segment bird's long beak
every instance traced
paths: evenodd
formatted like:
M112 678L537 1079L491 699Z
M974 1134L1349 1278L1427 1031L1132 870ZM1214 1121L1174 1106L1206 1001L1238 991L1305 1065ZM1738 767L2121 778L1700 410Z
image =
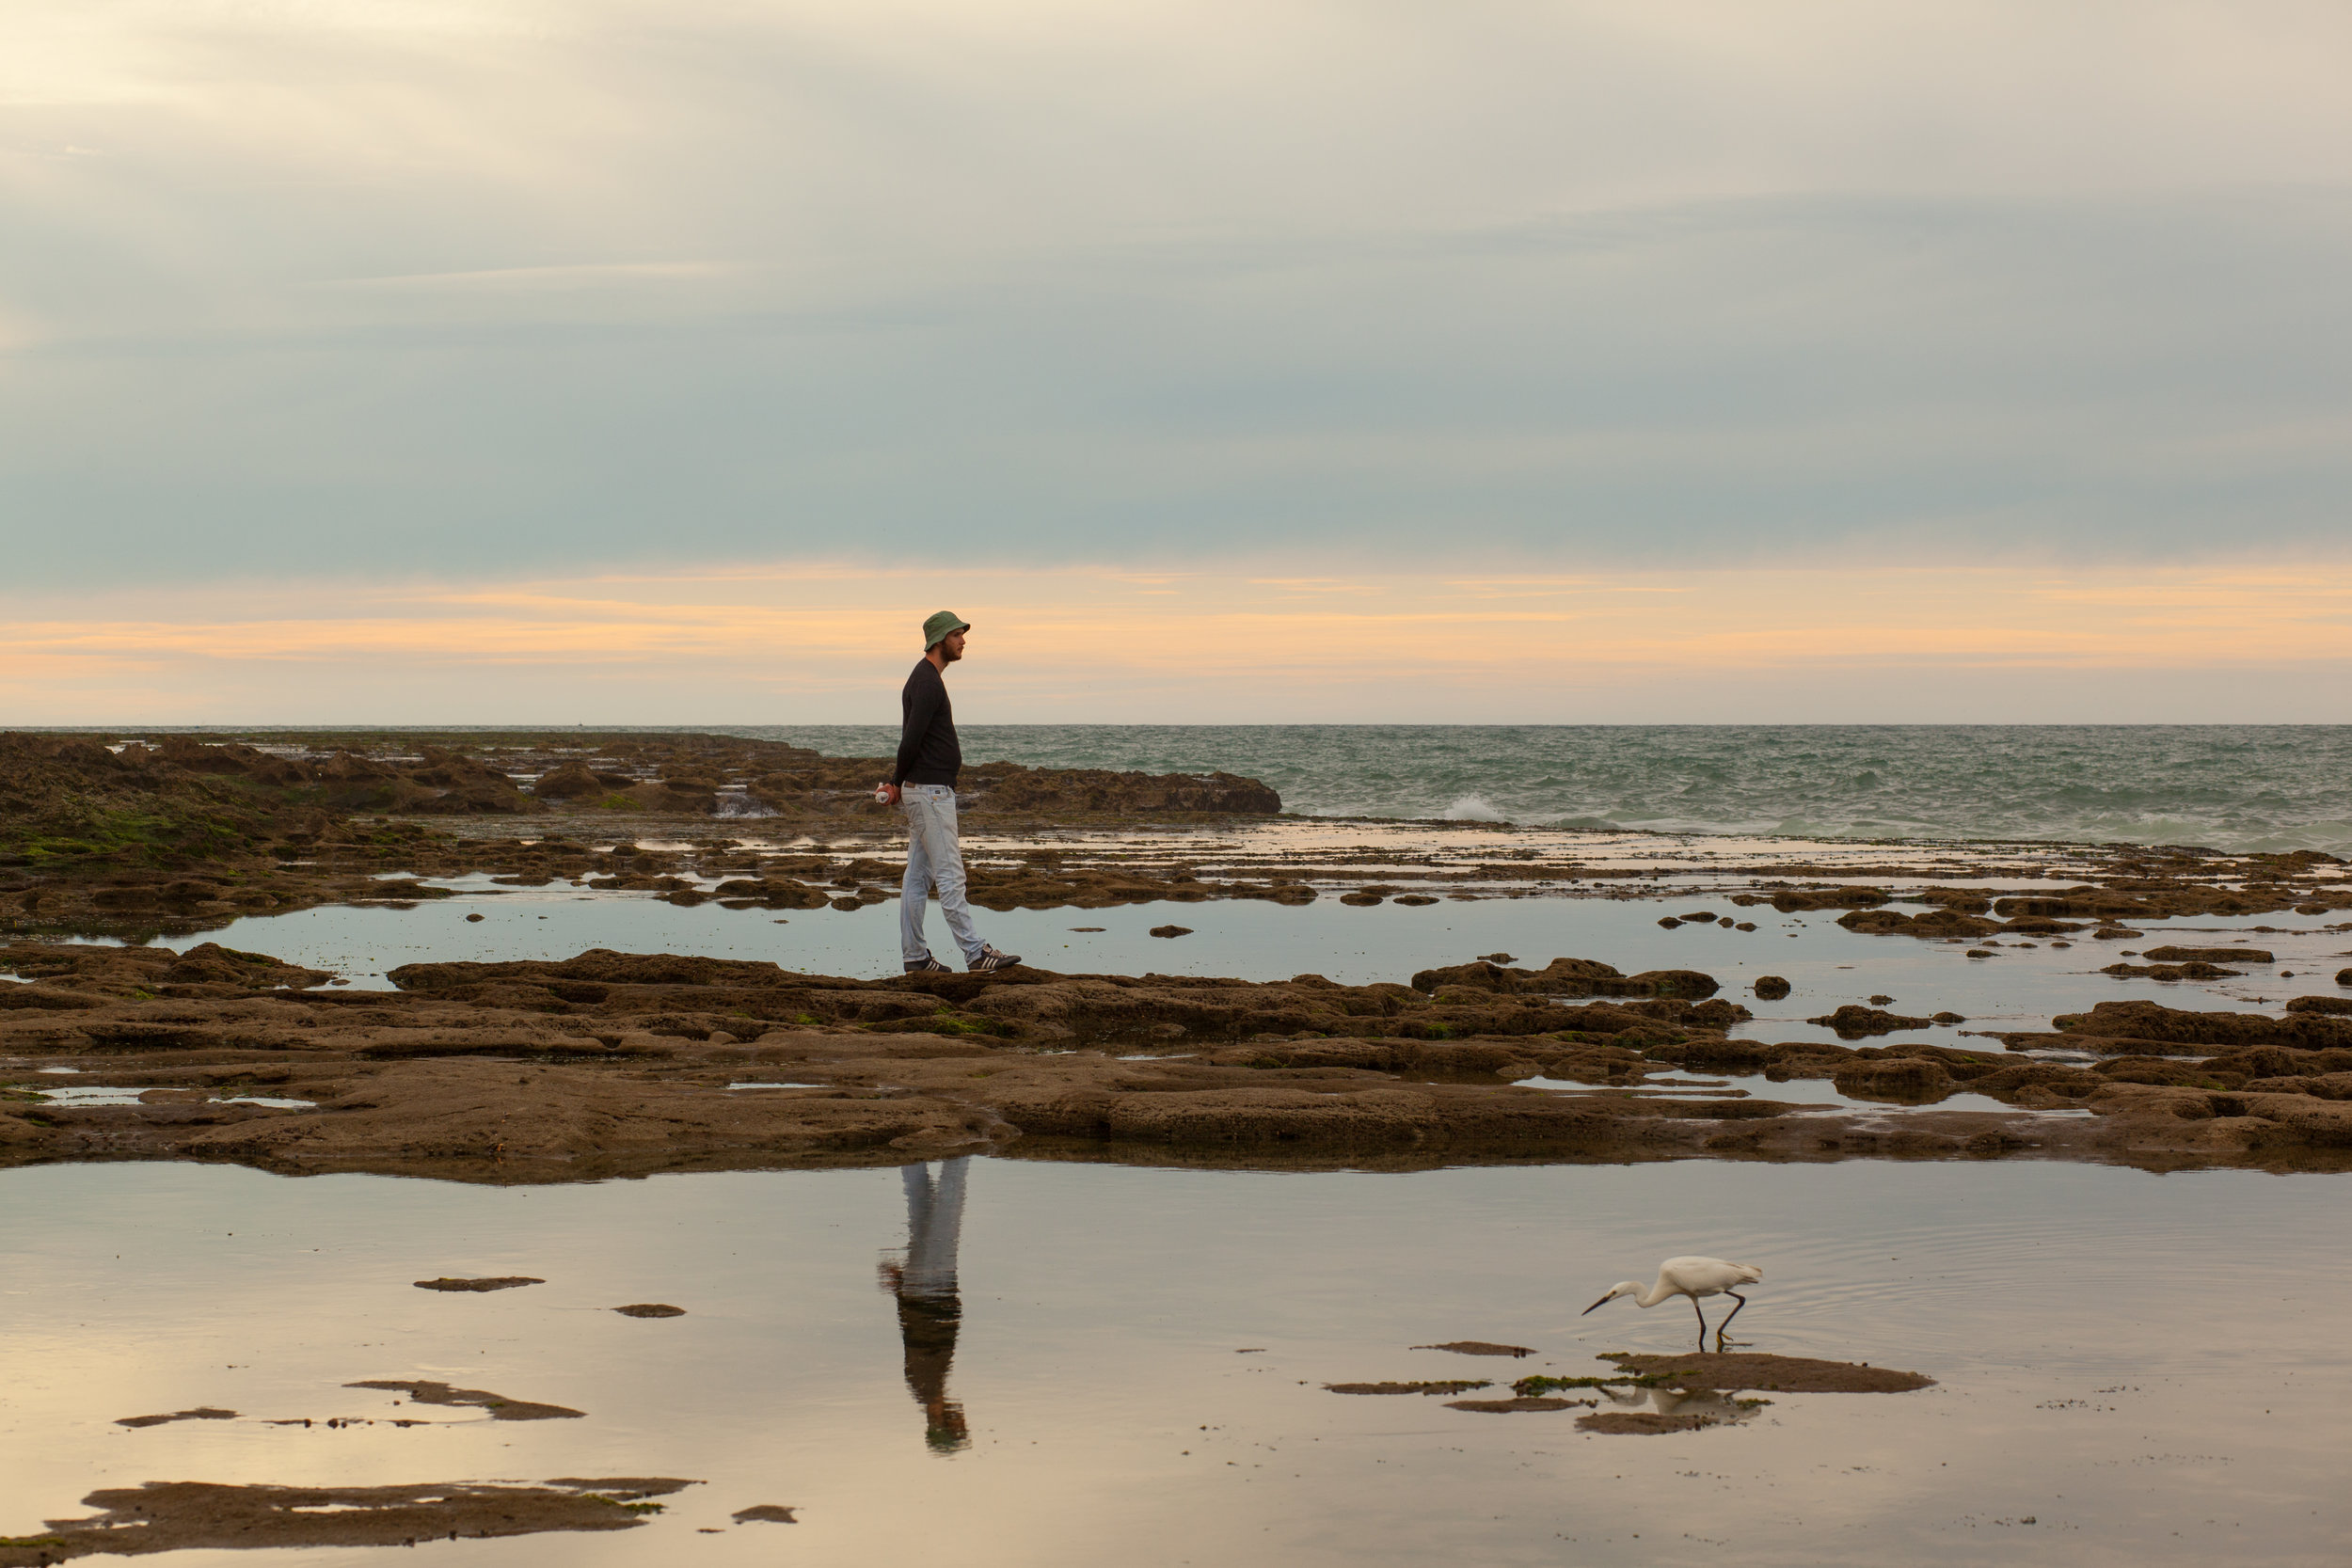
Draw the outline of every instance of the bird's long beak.
M1586 1308L1579 1315L1588 1315L1593 1310L1605 1304L1610 1300L1614 1299L1614 1292L1606 1295Z

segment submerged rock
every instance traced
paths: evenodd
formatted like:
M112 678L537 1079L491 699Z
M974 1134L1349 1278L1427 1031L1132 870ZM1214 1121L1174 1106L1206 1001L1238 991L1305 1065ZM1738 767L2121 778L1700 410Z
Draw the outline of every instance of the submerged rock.
M1480 1400L1458 1400L1448 1402L1446 1408L1476 1413L1502 1414L1546 1412L1590 1406L1597 1402L1588 1399L1572 1400L1547 1396L1516 1396L1508 1399Z
M27 1564L133 1549L140 1555L178 1550L413 1545L420 1541L526 1535L552 1530L612 1530L637 1528L660 1510L644 1499L672 1495L696 1482L664 1478L622 1478L601 1481L567 1478L540 1483L459 1481L361 1487L322 1487L167 1481L97 1490L80 1499L96 1515L46 1521L47 1543L0 1544L0 1561Z
M117 1418L114 1424L129 1428L139 1429L188 1420L213 1420L234 1419L240 1415L237 1411L212 1407L199 1407L172 1413Z
M1852 1062L1841 1066L1832 1080L1838 1091L1852 1098L1920 1104L1944 1098L1954 1090L1957 1084L1947 1066L1932 1059L1910 1057Z
M1346 1395L1417 1395L1429 1396L1452 1394L1492 1386L1489 1380L1434 1381L1324 1384L1325 1390Z
M1712 996L1720 988L1714 977L1690 970L1647 971L1628 977L1610 965L1587 959L1560 957L1541 971L1513 968L1484 959L1461 965L1422 971L1411 976L1412 989L1424 992L1438 992L1448 988L1512 995L1643 997L1700 999Z
M2149 978L2163 982L2177 982L2183 980L2203 980L2240 977L2244 971L2222 968L2201 960L2179 964L2137 965L2121 962L2104 966L2101 972L2121 978Z
M1812 890L1784 889L1763 895L1738 895L1731 900L1735 905L1747 906L1768 903L1779 912L1789 913L1828 908L1864 909L1886 903L1890 897L1884 890L1865 885Z
M543 1279L532 1276L499 1276L467 1277L443 1276L433 1279L414 1281L416 1288L439 1291L487 1292L544 1283Z
M1685 1390L1820 1392L1903 1392L1932 1386L1937 1380L1922 1373L1852 1363L1764 1354L1721 1352L1676 1354L1612 1353L1601 1355L1622 1371Z
M457 1388L446 1383L434 1381L370 1380L345 1384L347 1387L405 1392L411 1402L418 1404L479 1408L488 1411L493 1419L516 1421L583 1418L585 1412L558 1405L515 1400L485 1390Z
M1577 1430L1600 1434L1631 1435L1661 1434L1699 1430L1725 1424L1723 1416L1700 1412L1610 1411L1584 1416L1577 1421Z
M2010 928L2002 924L1944 908L1915 915L1895 910L1872 908L1854 911L1840 917L1837 924L1851 930L1871 935L1904 935L1925 940L1977 937Z
M1842 1038L1856 1038L1899 1031L1930 1028L1932 1022L1931 1019L1893 1014L1879 1008L1848 1004L1824 1016L1807 1020L1812 1024L1832 1028Z

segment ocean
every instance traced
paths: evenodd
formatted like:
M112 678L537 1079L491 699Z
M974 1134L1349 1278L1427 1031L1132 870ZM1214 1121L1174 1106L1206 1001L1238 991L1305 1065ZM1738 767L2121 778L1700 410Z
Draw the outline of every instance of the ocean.
M1974 839L2192 845L2236 852L2312 849L2352 855L2352 726L1913 726L963 725L966 760L1166 772L1223 770L1260 779L1281 792L1286 810L1306 815L1467 820L1692 832L1937 840ZM728 726L722 733L790 741L835 754L887 754L896 745L895 726Z

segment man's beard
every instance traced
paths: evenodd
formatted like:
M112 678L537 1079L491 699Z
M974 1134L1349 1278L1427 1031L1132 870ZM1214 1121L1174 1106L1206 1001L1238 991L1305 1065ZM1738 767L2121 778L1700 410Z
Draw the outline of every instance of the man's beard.
M939 649L943 662L952 662L960 660L963 656L960 650L943 642Z

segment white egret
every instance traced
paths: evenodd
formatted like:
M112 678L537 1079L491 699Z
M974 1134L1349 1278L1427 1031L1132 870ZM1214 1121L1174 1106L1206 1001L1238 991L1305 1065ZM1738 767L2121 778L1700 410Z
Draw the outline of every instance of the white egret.
M1690 1297L1699 1320L1703 1347L1707 1326L1699 1298L1724 1293L1740 1304L1715 1329L1720 1345L1729 1323L1747 1303L1732 1287L1760 1282L1764 1272L1756 1266L1693 1255L1666 1259L1661 1265L1655 1284L1645 1288L1637 1280L1620 1281L1582 1314L1586 1315L1610 1301L1628 1294L1635 1297L1637 1306L1646 1309L1677 1295Z

